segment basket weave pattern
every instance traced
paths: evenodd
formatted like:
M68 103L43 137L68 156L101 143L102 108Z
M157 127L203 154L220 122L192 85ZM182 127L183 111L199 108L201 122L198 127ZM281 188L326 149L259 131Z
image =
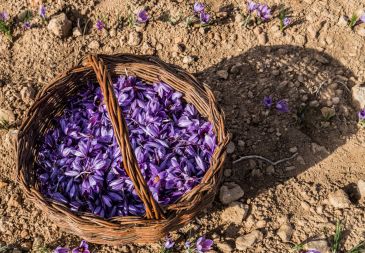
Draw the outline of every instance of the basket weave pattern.
M58 226L64 230L75 234L90 242L101 244L117 245L127 243L143 243L156 242L168 233L181 227L191 220L202 210L211 204L214 199L222 174L222 166L226 155L225 150L230 138L225 129L223 112L218 107L212 92L207 86L199 84L195 78L178 67L166 64L154 57L146 56L118 55L111 56L101 55L87 57L82 65L75 67L63 74L39 93L33 105L30 109L19 131L17 146L17 179L27 197L39 208ZM115 137L119 145L123 159L123 166L127 174L133 183L136 191L143 203L146 211L145 217L129 216L114 217L110 219L104 219L91 214L71 211L67 206L45 197L40 192L36 177L35 165L40 137L45 135L48 129L52 127L54 118L63 114L69 95L73 96L86 80L94 80L99 83L113 128ZM217 146L211 160L210 166L200 183L191 190L183 195L176 203L166 206L161 206L154 200L146 182L141 173L133 150L129 141L127 125L115 95L111 77L125 74L135 76L149 84L162 81L183 94L185 100L194 105L202 116L207 118L213 125L217 140Z

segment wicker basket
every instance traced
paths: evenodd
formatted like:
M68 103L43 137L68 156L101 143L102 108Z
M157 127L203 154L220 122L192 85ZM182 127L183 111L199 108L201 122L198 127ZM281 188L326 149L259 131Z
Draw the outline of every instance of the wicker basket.
M212 92L209 88L198 83L194 77L178 67L166 64L154 57L146 56L118 55L109 56L104 55L86 57L82 65L69 70L43 89L38 95L35 102L28 112L19 132L17 146L17 178L27 197L51 219L57 226L66 231L73 233L90 242L100 244L117 245L127 243L145 243L156 242L168 233L181 227L190 221L202 210L211 204L214 199L222 174L222 166L226 155L225 151L229 138L224 125L224 115L218 107ZM68 97L74 95L80 87L86 80L97 80L101 88L114 131L115 136L121 149L124 167L146 209L145 217L127 216L104 219L91 214L71 211L68 207L45 197L40 193L34 168L39 143L38 138L44 135L51 126L54 117L62 115ZM136 76L147 83L162 81L166 83L176 90L184 94L185 100L194 105L202 116L206 117L213 125L217 138L217 147L212 157L210 167L198 185L184 195L175 203L168 206L160 206L153 198L141 173L129 140L128 130L113 90L111 76L126 74Z

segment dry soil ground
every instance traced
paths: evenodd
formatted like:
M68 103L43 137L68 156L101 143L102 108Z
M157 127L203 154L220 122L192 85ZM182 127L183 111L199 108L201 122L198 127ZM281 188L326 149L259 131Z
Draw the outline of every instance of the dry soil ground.
M204 234L214 239L216 252L236 252L247 247L243 252L289 252L293 245L315 236L331 241L336 221L341 220L346 230L342 245L344 252L365 238L365 204L359 198L356 185L360 179L365 179L365 132L357 126L357 110L351 99L351 87L365 82L365 37L361 37L365 24L360 25L353 31L339 22L340 17L365 8L364 2L359 0L295 0L288 1L270 0L266 3L273 7L282 4L291 8L295 23L283 32L279 31L277 18L254 28L243 28L239 12L246 12L246 1L207 0L216 21L210 28L186 27L185 21L174 25L165 20L167 15L175 19L191 15L193 2L180 0L171 1L161 0L142 1L118 0L60 0L46 2L48 19L62 12L66 13L75 28L79 24L85 35L75 34L63 39L56 37L39 18L33 19L34 26L29 30L15 29L12 44L1 36L0 47L0 108L14 112L15 120L10 130L0 129L0 245L11 247L10 252L40 252L61 245L76 245L81 239L61 231L26 199L14 180L15 168L14 137L25 112L33 102L34 94L58 74L74 65L85 55L91 53L117 53L154 54L163 60L180 66L195 74L200 81L208 84L213 90L226 114L227 126L233 137L226 165L224 182L239 184L246 194L231 207L221 204L218 196L211 209L202 213L193 223L173 234L174 238L186 238L190 234ZM117 17L123 17L144 6L152 18L145 27L134 28L119 22ZM131 245L116 247L92 245L94 252L159 252L157 245ZM290 113L267 112L262 105L262 98L271 94L275 100L287 99ZM0 10L6 10L15 17L31 6L24 0L0 0ZM291 156L298 153L295 158L275 166L258 159L244 160L233 165L233 161L244 155L260 155L274 161ZM95 20L99 17L107 18L107 28L100 33L95 28ZM325 113L335 113L329 121L324 118ZM333 194L340 189L345 191Z

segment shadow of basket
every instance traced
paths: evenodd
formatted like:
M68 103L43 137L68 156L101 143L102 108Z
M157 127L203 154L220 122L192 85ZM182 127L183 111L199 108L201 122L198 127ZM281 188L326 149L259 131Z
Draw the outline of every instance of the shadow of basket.
M212 87L220 104L225 111L228 128L233 135L235 150L230 156L226 164L225 181L238 183L244 190L246 198L254 198L259 193L303 172L328 156L335 150L346 142L349 137L356 133L356 112L351 101L351 89L355 84L356 76L338 61L327 54L316 50L287 45L280 46L259 46L251 49L243 54L223 61L197 74L198 78ZM239 156L254 155L260 155L274 161L293 156L297 152L294 158L274 166L260 159L254 159L233 163ZM284 114L275 109L275 103L283 99L288 102L289 112ZM270 109L264 108L263 101L264 96L271 96L274 103Z

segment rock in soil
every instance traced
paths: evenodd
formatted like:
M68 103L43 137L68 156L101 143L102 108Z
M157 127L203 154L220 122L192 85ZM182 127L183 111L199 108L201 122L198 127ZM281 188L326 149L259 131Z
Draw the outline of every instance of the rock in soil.
M243 219L247 216L249 210L249 206L247 205L245 205L239 202L233 202L222 212L221 216L221 220L226 223L233 223L238 225L242 223Z
M5 182L0 180L0 189L7 187L8 184Z
M228 143L227 148L227 153L230 154L234 153L235 149L235 146L234 141L233 143L232 141Z
M352 87L352 98L355 105L358 109L360 109L365 108L365 85L354 85L356 86Z
M314 249L322 253L330 253L330 248L328 244L327 240L321 239L320 240L316 240L308 242L305 246L306 251L307 250Z
M358 189L360 196L361 200L365 201L365 181L363 180L359 180L357 184Z
M282 225L281 226L277 232L277 234L283 242L290 242L293 234L293 229L291 225L292 224L286 223Z
M63 38L69 36L72 29L72 22L67 18L66 14L62 13L58 15L53 17L49 23L47 27L53 34L61 38Z
M329 194L328 199L330 204L335 208L340 209L349 208L351 203L351 202L348 197L348 195L342 190L340 189L335 192Z
M5 121L11 124L15 122L15 116L13 112L9 110L3 109L0 108L0 124L1 122L1 121Z
M95 40L91 42L90 43L88 46L90 49L94 50L98 50L100 47L100 43L96 40Z
M341 16L338 21L338 25L343 27L347 27L348 23L348 17L344 16Z
M257 230L255 230L250 233L243 236L238 237L235 242L236 244L236 248L243 251L252 246L256 243L260 242L263 238L263 235L261 231Z
M238 200L244 196L244 192L240 186L234 183L229 183L231 184L223 185L220 189L220 191L219 198L221 202L222 203L227 205L237 200Z
M194 62L194 58L191 56L184 56L183 61L184 64L189 64L193 62Z
M142 34L139 32L134 31L130 33L128 39L128 45L133 46L137 46L141 43L142 39Z
M231 253L233 251L233 247L227 243L223 242L221 243L217 243L217 248L223 253Z
M21 97L24 102L29 102L29 101L34 99L35 95L35 90L31 87L24 87L20 92Z
M229 75L227 70L218 70L216 73L218 76L219 77L222 79L226 79L224 80L228 79L228 77Z

